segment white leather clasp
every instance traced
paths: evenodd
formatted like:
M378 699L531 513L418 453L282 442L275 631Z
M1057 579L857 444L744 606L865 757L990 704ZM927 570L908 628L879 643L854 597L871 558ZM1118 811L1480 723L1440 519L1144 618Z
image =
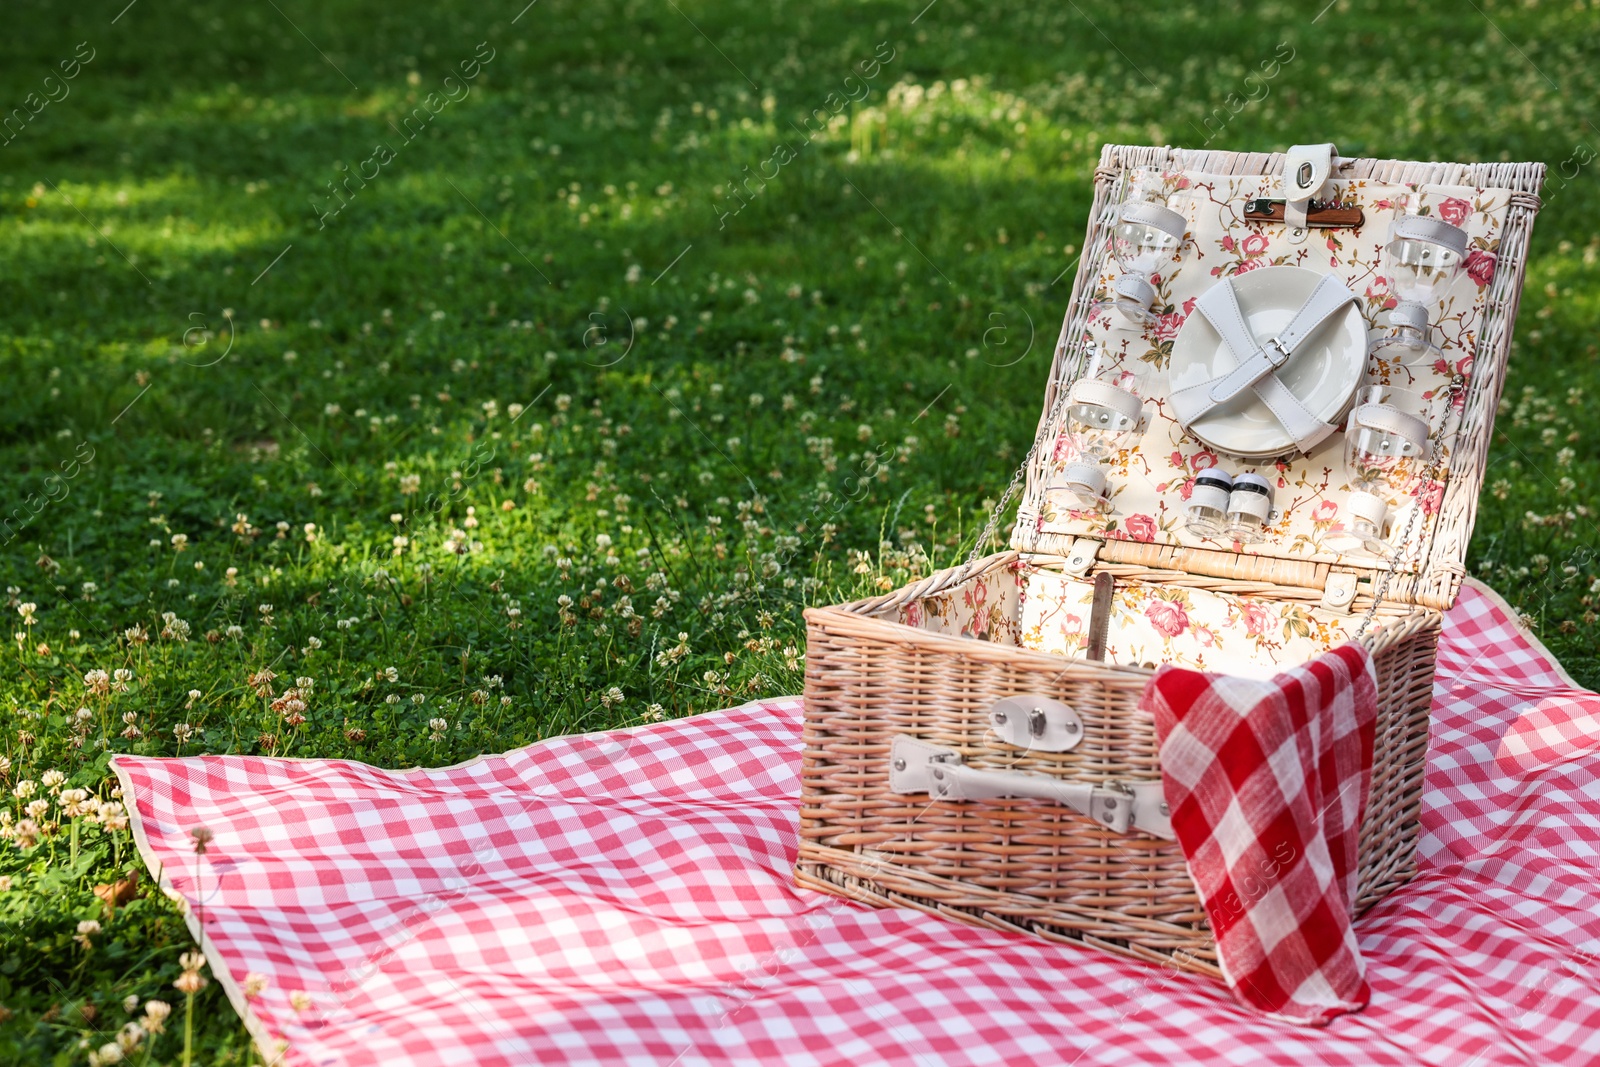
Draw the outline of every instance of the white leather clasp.
M994 734L1005 743L1019 748L1048 752L1063 752L1072 750L1083 740L1084 732L1081 718L1071 706L1042 694L1024 694L1001 699L990 709L989 718Z
M1337 156L1337 147L1332 143L1295 145L1286 152L1282 182L1285 204L1285 222L1293 235L1298 234L1302 240L1308 231L1307 209L1310 201L1321 196L1324 187L1332 176Z
M1078 577L1086 576L1094 564L1101 542L1094 539L1081 537L1075 539L1069 549L1063 569L1067 574Z
M1357 575L1351 572L1341 571L1330 571L1327 576L1324 592L1320 604L1322 608L1343 614L1349 614L1357 592Z

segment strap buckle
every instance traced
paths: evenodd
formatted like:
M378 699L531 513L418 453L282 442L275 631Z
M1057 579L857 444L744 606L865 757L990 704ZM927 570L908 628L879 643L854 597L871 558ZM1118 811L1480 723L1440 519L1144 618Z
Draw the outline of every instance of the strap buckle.
M1281 369L1288 362L1292 355L1292 349L1283 342L1278 336L1272 336L1262 343L1261 350L1275 370Z

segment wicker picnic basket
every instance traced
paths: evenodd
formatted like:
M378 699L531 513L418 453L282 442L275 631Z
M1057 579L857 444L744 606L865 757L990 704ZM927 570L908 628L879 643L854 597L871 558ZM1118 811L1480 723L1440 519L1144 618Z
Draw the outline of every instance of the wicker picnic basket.
M1084 255L1053 362L1036 441L1011 488L1023 487L1009 550L969 560L876 598L808 611L798 883L869 904L912 907L971 923L1073 942L1213 976L1220 974L1206 917L1177 842L1098 813L1159 785L1156 727L1137 709L1153 663L1174 659L1218 671L1269 673L1347 639L1362 640L1374 658L1380 695L1372 782L1361 839L1357 913L1407 881L1413 869L1441 613L1457 594L1507 362L1543 165L1452 164L1333 158L1339 197L1365 205L1370 229L1306 233L1242 222L1230 203L1271 192L1284 177L1285 156L1107 145L1101 156ZM1392 564L1321 551L1319 509L1291 503L1265 543L1240 549L1193 543L1162 518L1177 483L1136 477L1193 447L1181 434L1142 442L1128 469L1154 520L1092 521L1053 513L1047 497L1064 397L1084 366L1079 337L1093 290L1106 278L1108 230L1136 172L1160 174L1190 208L1196 231L1222 235L1189 273L1195 287L1232 274L1220 249L1266 249L1272 262L1325 263L1372 298L1362 312L1377 329L1383 282L1357 260L1382 242L1377 221L1398 190L1472 231L1477 289L1445 309L1453 328L1445 343L1449 430L1432 499ZM1112 661L1089 661L1066 628L1101 574L1112 574L1127 648ZM1274 465L1282 485L1333 485L1341 459L1319 450ZM966 768L965 791L932 784L949 767ZM1181 285L1162 296L1168 314L1182 314ZM1178 618L1183 621L1151 633L1146 619Z

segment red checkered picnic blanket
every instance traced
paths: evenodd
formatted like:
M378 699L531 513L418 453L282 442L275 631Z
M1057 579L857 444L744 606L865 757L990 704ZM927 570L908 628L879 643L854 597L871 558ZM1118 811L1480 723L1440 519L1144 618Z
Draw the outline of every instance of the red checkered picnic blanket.
M228 757L117 760L145 859L181 894L204 901L205 948L214 972L268 1049L286 1041L289 1065L751 1064L1135 1064L1426 1065L1593 1064L1600 1054L1600 697L1577 688L1491 593L1469 586L1449 617L1441 655L1418 877L1356 922L1372 1002L1318 1030L1266 1020L1237 1005L1220 983L1083 949L958 924L910 910L870 909L792 886L801 723L797 699L776 700L624 732L568 737L444 770L385 771L352 762ZM208 853L197 861L186 832L203 824L216 834ZM253 972L268 979L264 993L247 1002L240 987Z
M1174 829L1216 938L1219 962L1228 986L1241 1003L1279 1020L1318 1025L1366 1005L1369 995L1361 955L1350 923L1357 885L1360 831L1372 774L1377 692L1373 662L1363 646L1351 642L1270 679L1240 678L1169 666L1159 669L1140 702L1158 726L1163 785Z

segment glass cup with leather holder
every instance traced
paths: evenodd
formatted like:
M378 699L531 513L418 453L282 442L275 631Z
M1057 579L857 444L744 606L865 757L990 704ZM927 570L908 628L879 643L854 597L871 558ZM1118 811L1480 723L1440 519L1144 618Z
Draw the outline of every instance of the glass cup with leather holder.
M1167 207L1158 179L1148 175L1136 185L1128 201L1119 206L1110 237L1110 250L1121 271L1108 294L1104 294L1091 312L1091 320L1097 311L1112 309L1142 328L1154 320L1150 311L1157 292L1150 280L1182 245L1187 227L1184 215Z
M1071 448L1071 458L1049 482L1046 490L1055 497L1067 497L1066 506L1075 510L1102 511L1110 510L1104 462L1138 442L1141 431L1144 399L1153 368L1151 364L1136 360L1127 366L1093 346L1085 373L1072 383L1063 429Z
M1226 508L1226 520L1225 537L1242 544L1260 543L1266 539L1264 527L1272 511L1273 489L1269 480L1258 473L1248 472L1234 476Z
M1348 554L1362 554L1388 558L1397 550L1386 539L1385 529L1389 508L1408 498L1425 472L1425 455L1430 433L1426 401L1416 393L1377 384L1360 390L1345 429L1345 462L1351 485L1342 526L1329 533L1324 542L1329 549Z
M1228 506L1234 483L1232 476L1221 468L1212 467L1198 471L1191 488L1185 514L1185 530L1193 536L1204 539L1220 538L1225 536L1228 526Z
M1459 271L1467 252L1467 236L1464 230L1434 216L1406 214L1391 223L1390 240L1384 249L1382 268L1399 303L1389 313L1390 332L1376 340L1368 350L1383 361L1396 365L1412 367L1434 363L1443 353L1431 339L1430 308L1440 300Z

